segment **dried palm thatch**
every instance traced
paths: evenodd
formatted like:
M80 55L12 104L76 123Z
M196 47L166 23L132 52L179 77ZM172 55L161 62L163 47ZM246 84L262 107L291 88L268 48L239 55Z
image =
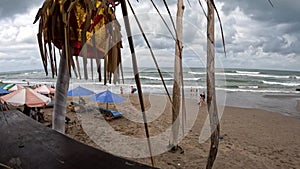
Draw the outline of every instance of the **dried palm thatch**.
M48 76L48 60L50 60L50 67L52 72L52 76L58 75L56 85L57 91L55 97L52 128L64 134L65 130L64 120L66 114L67 94L72 67L76 74L76 67L77 67L80 78L81 78L78 57L79 56L83 57L84 78L88 79L87 66L87 60L90 59L96 59L97 66L99 74L100 75L100 59L105 59L104 72L109 78L110 83L111 81L112 74L114 74L114 82L116 82L118 78L118 70L121 60L120 52L121 44L120 38L121 40L120 26L116 20L115 13L115 7L118 3L118 0L45 0L44 4L39 10L36 16L34 23L39 22L39 33L37 34L40 51L41 56L46 74ZM58 74L56 61L55 48L59 49L61 56ZM74 62L74 56L76 59L76 66ZM105 76L104 84L107 81ZM101 75L98 79L101 80Z
M119 2L115 0L62 0L45 0L43 6L39 9L34 22L35 24L39 19L39 31L37 35L42 61L47 76L48 74L48 60L50 60L50 66L53 78L57 73L57 68L55 51L55 47L62 51L66 51L62 57L66 57L69 74L72 67L77 77L76 66L81 79L80 70L80 65L78 59L80 55L83 59L84 79L88 79L87 66L87 60L90 59L92 64L92 58L96 60L99 76L99 81L101 81L100 62L100 58L105 60L104 70L108 78L109 82L111 82L112 73L114 76L114 83L116 83L118 78L119 66L121 62L121 55L120 48L122 48L121 39L120 26L116 20L115 11L115 6ZM106 83L106 75L105 79L104 83Z

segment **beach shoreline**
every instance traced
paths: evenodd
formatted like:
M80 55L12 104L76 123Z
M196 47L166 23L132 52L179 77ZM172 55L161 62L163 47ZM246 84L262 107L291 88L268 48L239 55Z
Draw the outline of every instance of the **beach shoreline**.
M221 136L223 137L220 141L219 152L215 163L214 168L249 168L253 169L274 168L300 168L300 138L299 134L300 124L300 119L282 115L282 114L254 108L242 108L225 106L223 114L221 118ZM205 140L203 143L199 143L199 137L205 121L207 117L206 106L201 107L200 110L196 99L187 99L187 104L189 104L189 111L193 112L198 111L196 120L187 134L179 144L184 150L183 154L177 153L165 152L154 157L156 166L160 168L205 168L207 158L209 149L209 140ZM103 141L107 142L118 152L126 151L124 145L119 145L116 139L120 140L123 138L114 138L107 135L100 130L101 126L104 121L102 115L96 111L79 112L77 113L68 112L67 116L72 115L71 119L76 118L78 119L73 126L67 126L67 135L72 138L94 147L105 151L105 145ZM109 105L111 109L117 109L125 114L124 117L107 122L115 131L131 137L141 138L145 138L145 132L142 124L128 120L127 118L132 118L127 114L126 110L134 111L125 105L130 104L137 108L135 113L140 114L138 99L136 94L132 95L122 95L127 99L127 103L113 105ZM170 123L170 113L163 116L154 117L155 120L149 123L150 136L154 136L165 130ZM165 107L161 104L166 101L166 97L158 96L145 96L146 109L150 119L151 119L150 113L157 111L156 104ZM151 165L149 158L135 158L125 157L132 160L146 164ZM131 149L133 153L137 152L138 148ZM168 111L168 108L164 107L164 111ZM48 113L51 113L51 109L47 109ZM95 102L89 104L95 106ZM99 103L98 106L105 106ZM142 146L146 147L146 144Z

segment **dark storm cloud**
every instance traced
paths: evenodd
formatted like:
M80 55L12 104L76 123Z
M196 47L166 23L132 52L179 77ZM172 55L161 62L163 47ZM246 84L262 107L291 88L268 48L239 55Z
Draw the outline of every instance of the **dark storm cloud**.
M0 3L0 16L1 18L5 18L10 17L16 14L22 14L26 12L30 9L35 6L41 6L43 0L1 0Z
M234 0L222 0L220 1L225 3L222 9L225 13L226 14L231 13L229 12L233 10L237 7L241 8L245 13L246 14L256 20L258 20L277 23L288 23L299 22L299 20L297 16L299 16L300 14L299 5L300 7L300 1L296 0L283 0L285 1L272 0L273 4L274 4L274 8L269 4L268 0L238 0L240 1Z
M250 1L246 0L238 0L240 1L232 0L220 0L224 3L220 9L224 14L226 16L230 16L236 11L241 11L245 16L249 18L248 22L241 23L237 23L234 25L239 25L243 24L244 28L243 29L250 29L245 33L244 31L244 38L235 39L230 36L228 41L228 36L226 36L227 41L228 45L228 49L233 51L233 53L242 53L247 47L251 46L252 51L261 48L264 53L268 53L271 55L275 55L279 54L284 57L289 55L293 55L299 58L300 52L299 45L300 47L300 22L299 18L300 12L299 8L300 4L300 1L296 0L287 0L283 1L273 0L274 8L269 4L268 0L254 0ZM233 30L236 29L235 36L242 30L240 29L233 28ZM225 27L230 25L225 23ZM231 31L227 29L226 33ZM252 38L252 40L248 40L247 38ZM237 19L240 16L236 16ZM252 53L256 55L256 52Z

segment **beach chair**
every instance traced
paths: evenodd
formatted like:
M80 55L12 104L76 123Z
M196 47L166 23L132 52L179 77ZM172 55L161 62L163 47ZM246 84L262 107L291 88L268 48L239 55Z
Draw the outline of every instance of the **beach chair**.
M122 113L120 112L115 111L111 110L109 110L109 111L113 117L121 117L122 115Z
M108 110L100 107L98 108L102 115L103 113L105 120L109 120L107 121L114 119L122 117L122 113L120 112L119 112L112 110Z

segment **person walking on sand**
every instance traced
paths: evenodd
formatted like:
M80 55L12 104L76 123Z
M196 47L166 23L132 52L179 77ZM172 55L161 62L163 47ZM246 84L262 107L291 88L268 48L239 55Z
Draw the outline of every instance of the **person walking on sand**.
M205 102L205 92L202 92L200 95L200 106L202 106Z

